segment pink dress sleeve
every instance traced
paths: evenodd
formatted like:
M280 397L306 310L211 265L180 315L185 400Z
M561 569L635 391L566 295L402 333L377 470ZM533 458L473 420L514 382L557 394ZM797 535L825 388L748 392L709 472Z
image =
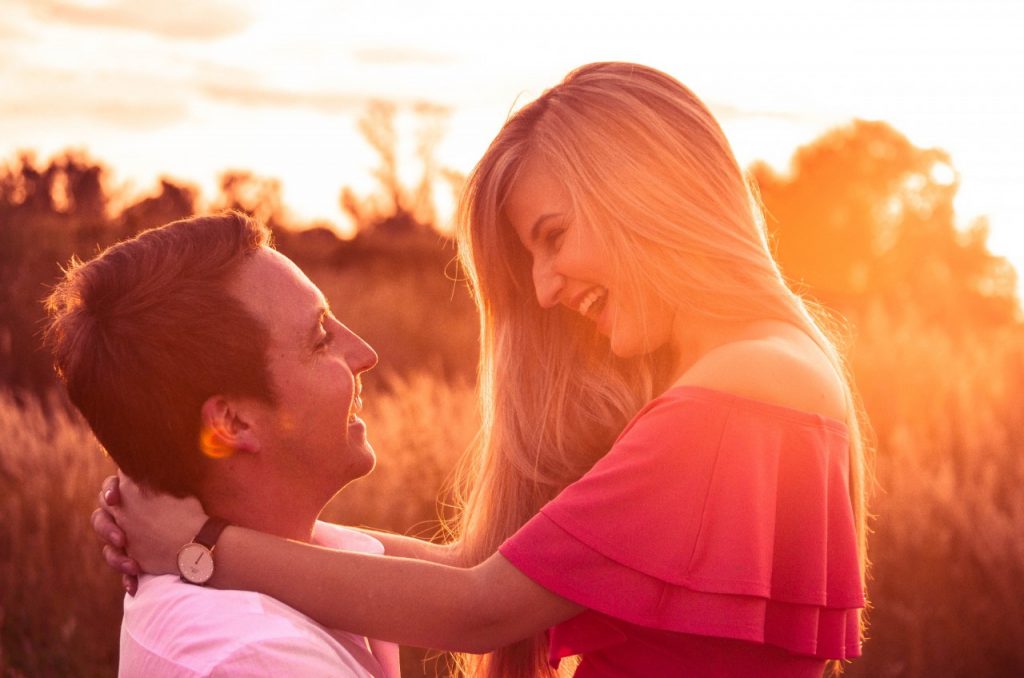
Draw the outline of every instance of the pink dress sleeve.
M848 482L849 442L844 424L828 418L706 389L680 386L648 404L627 427L608 454L502 545L500 552L521 571L547 589L604 615L646 628L770 644L796 654L837 660L860 656L860 613L864 603ZM561 656L586 651L586 634L575 634L577 647L562 648Z

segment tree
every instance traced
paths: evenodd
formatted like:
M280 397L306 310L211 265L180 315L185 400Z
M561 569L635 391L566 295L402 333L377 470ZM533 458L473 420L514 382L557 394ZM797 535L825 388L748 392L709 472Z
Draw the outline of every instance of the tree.
M275 231L285 228L286 221L281 184L278 179L259 176L247 170L230 170L221 174L219 183L220 193L214 205L215 210L236 210L249 214Z
M340 198L341 208L351 219L359 234L375 234L394 238L429 231L432 226L436 226L437 216L434 200L434 189L438 178L451 184L462 175L438 165L435 154L438 143L443 138L447 109L436 105L422 102L414 105L411 110L417 121L415 154L421 165L420 180L412 187L405 186L399 175L398 137L395 126L397 107L393 102L373 101L359 122L359 130L378 156L378 166L372 171L379 185L379 192L361 197L348 187L343 188Z
M0 300L0 382L16 389L40 390L54 381L49 358L40 347L39 334L43 317L41 302L60 273L60 267L76 252L87 256L117 238L108 216L108 197L104 188L105 168L80 152L67 151L40 165L31 154L24 153L0 170L0 289L5 290Z
M0 168L0 287L4 292L0 299L0 383L11 389L42 392L55 382L50 357L41 346L41 331L45 319L42 302L72 256L88 259L100 250L143 229L159 225L191 214L194 209L196 190L161 179L159 194L136 201L116 216L111 214L111 199L106 187L108 171L102 164L77 151L67 151L42 164L26 152Z
M176 183L167 178L160 178L158 193L138 200L124 209L118 217L119 231L123 237L131 236L143 230L188 217L194 213L198 192L195 187Z
M849 310L863 310L870 302L879 301L894 311L912 309L927 319L952 326L965 320L995 325L1013 321L1019 307L1015 292L1015 273L1006 261L988 252L985 221L976 221L966 232L957 229L953 202L960 182L948 154L940 149L920 149L886 123L857 121L838 128L796 151L787 175L780 175L764 164L756 164L751 171L760 189L769 228L783 273L800 287L804 287L826 304Z

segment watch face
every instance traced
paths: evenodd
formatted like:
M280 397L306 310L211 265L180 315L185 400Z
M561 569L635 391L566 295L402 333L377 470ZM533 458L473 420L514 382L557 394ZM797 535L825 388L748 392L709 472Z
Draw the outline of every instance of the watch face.
M177 560L179 572L182 578L192 583L202 584L208 581L213 575L214 565L211 551L203 545L194 542L185 545L179 550Z

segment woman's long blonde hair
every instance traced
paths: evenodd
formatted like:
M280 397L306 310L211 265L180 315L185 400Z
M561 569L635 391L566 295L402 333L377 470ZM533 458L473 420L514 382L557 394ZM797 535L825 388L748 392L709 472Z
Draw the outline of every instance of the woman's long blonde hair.
M476 450L463 462L457 485L458 520L455 528L466 564L481 562L562 489L580 477L606 452L630 418L672 381L673 357L660 347L633 359L616 358L588 320L564 308L544 310L534 300L530 258L504 214L504 202L528 160L536 158L563 182L571 200L573 223L614 253L617 273L636 289L654 290L690 318L737 322L776 318L800 327L820 345L845 380L850 406L851 497L858 527L862 572L866 567L862 417L842 358L805 303L787 287L771 255L756 194L750 189L716 120L700 100L678 81L655 69L627 63L593 63L572 71L564 80L510 117L468 179L459 212L459 253L474 293L481 317L479 385L483 424ZM512 678L550 674L543 635L484 656L462 658L462 668L470 674Z

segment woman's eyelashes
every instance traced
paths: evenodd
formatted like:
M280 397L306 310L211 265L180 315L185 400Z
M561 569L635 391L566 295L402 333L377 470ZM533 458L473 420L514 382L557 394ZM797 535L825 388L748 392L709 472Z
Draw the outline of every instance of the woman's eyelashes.
M544 243L546 248L550 251L557 251L563 241L566 230L564 227L554 227L547 231L544 237Z

